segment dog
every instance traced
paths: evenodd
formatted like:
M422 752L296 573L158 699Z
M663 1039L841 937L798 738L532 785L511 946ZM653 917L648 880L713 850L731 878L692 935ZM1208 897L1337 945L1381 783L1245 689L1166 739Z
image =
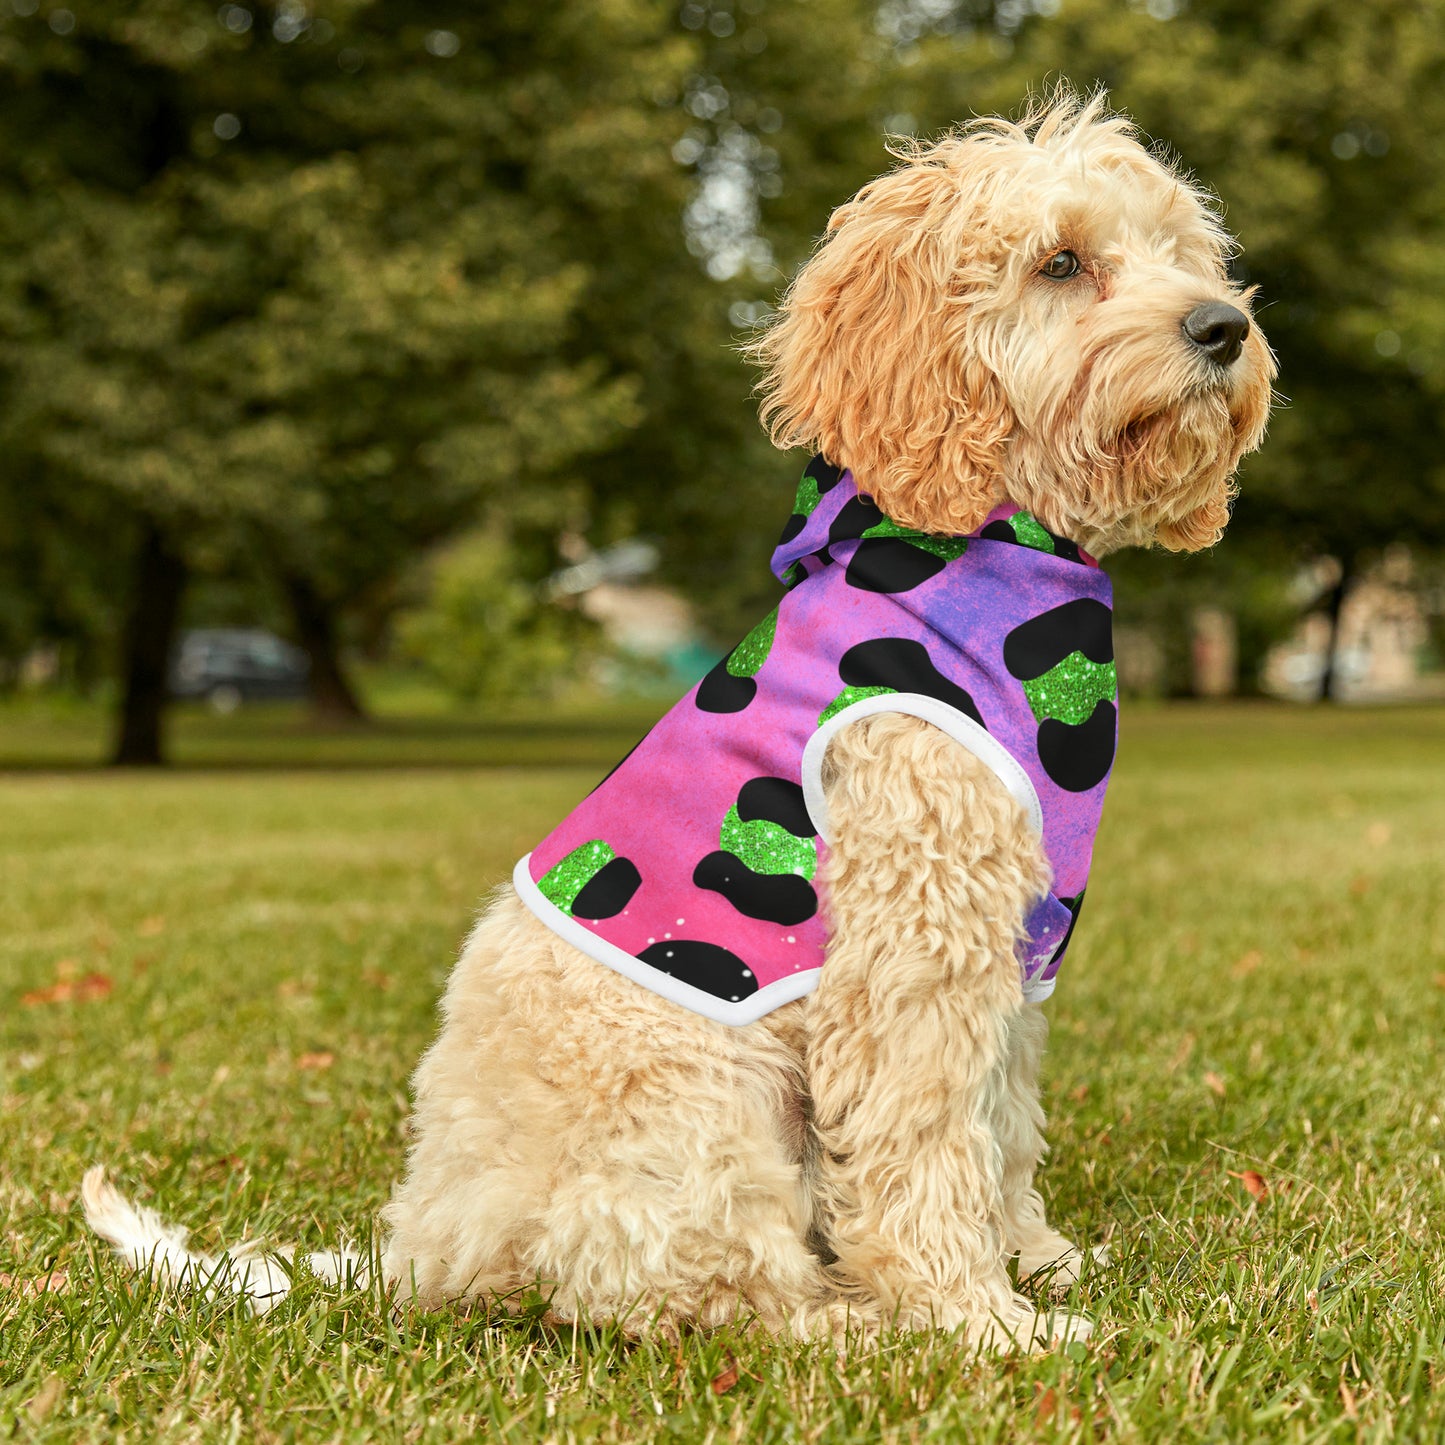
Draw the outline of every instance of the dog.
M1104 102L1061 91L1032 105L1022 120L978 119L933 142L901 145L897 165L841 207L750 352L763 369L762 416L776 446L813 452L775 560L784 600L519 867L476 924L446 989L440 1034L417 1068L408 1169L386 1209L382 1271L393 1290L420 1304L515 1300L540 1287L556 1320L606 1320L661 1337L742 1320L770 1332L839 1341L896 1327L961 1329L976 1348L1039 1348L1088 1335L1088 1319L1042 1310L1009 1277L1075 1280L1084 1256L1048 1223L1034 1177L1045 1147L1037 1077L1047 1028L1041 1010L1075 926L1114 747L1116 711L1107 578L1097 561L1123 546L1205 549L1226 527L1238 462L1263 439L1276 364L1227 265L1233 247L1213 203ZM131 1208L94 1169L84 1191L90 1222L137 1264L159 1247L172 1277L201 1267L155 1216ZM284 1287L272 1270L239 1283L263 1303Z

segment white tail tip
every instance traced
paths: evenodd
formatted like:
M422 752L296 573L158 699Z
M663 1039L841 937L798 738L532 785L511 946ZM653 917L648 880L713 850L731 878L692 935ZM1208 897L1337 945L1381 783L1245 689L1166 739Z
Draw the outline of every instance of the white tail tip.
M228 1295L243 1297L254 1312L262 1315L282 1300L290 1290L289 1249L274 1253L261 1253L254 1244L230 1249L215 1257L191 1252L187 1247L188 1230L168 1223L152 1209L132 1204L107 1180L105 1166L97 1165L87 1171L82 1182L81 1196L86 1222L131 1268L177 1285L199 1288L207 1298ZM369 1276L368 1262L352 1250L344 1249L307 1255L307 1263L317 1276L333 1284L364 1284Z

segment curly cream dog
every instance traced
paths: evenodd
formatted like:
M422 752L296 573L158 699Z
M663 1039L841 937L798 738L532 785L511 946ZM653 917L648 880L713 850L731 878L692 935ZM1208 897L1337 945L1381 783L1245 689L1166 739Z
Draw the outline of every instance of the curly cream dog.
M511 887L500 891L472 933L444 996L442 1032L418 1067L409 1170L386 1210L385 1276L420 1303L515 1296L541 1284L557 1318L611 1319L666 1335L745 1317L772 1331L833 1338L890 1327L965 1327L972 1343L1038 1345L1087 1333L1086 1320L1043 1316L1012 1287L1006 1265L1073 1278L1080 1254L1048 1224L1033 1178L1045 1146L1037 1080L1046 1022L1022 991L1017 949L1051 876L1035 822L985 759L921 717L881 710L833 735L821 772L831 833L820 885L826 902L827 956L815 990L740 1026L705 1017L598 963L543 923ZM764 416L779 447L810 447L842 466L894 525L966 538L1005 500L1097 558L1128 544L1191 550L1214 544L1227 522L1233 470L1264 433L1273 359L1225 267L1230 244L1210 203L1102 104L1059 95L1016 124L990 118L902 153L900 164L839 209L755 350L765 369ZM130 1211L94 1170L86 1191L93 1224L135 1259L166 1240L153 1217Z

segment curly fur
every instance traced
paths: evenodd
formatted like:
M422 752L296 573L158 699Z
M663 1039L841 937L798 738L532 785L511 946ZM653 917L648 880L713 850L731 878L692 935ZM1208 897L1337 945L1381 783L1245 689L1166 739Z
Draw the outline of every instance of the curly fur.
M1241 457L1263 438L1274 362L1256 327L1226 385L1180 340L1181 319L1198 303L1225 299L1247 312L1249 298L1223 273L1231 244L1209 199L1162 159L1143 150L1127 120L1107 112L1102 96L1083 103L1064 92L1034 106L1020 123L983 118L933 143L901 146L903 164L865 187L832 216L825 239L786 293L775 322L749 349L764 368L763 417L779 447L804 446L847 461L861 487L898 521L932 531L971 532L1005 496L1100 556L1123 545L1149 544L1192 550L1215 543L1227 523L1231 477ZM1085 264L1078 279L1060 284L1039 275L1040 261L1067 247Z
M1045 1033L1042 1015L1022 1000L1015 950L1028 909L1049 883L1044 855L1019 806L978 758L919 719L881 713L856 722L833 740L824 777L834 834L825 881L831 939L817 992L738 1029L684 1011L572 950L503 889L473 931L445 994L441 1032L418 1069L409 1169L387 1209L386 1278L417 1302L513 1299L540 1286L558 1319L611 1319L666 1335L741 1318L769 1330L832 1338L891 1325L964 1327L972 1344L1037 1346L1088 1333L1087 1320L1042 1315L1010 1285L1005 1262L1073 1279L1081 1256L1047 1224L1034 1176L1045 1147L1037 1081ZM779 446L810 446L848 467L891 517L931 532L969 532L1006 496L1099 555L1124 544L1207 547L1227 522L1233 469L1264 432L1274 362L1257 328L1229 368L1205 361L1182 333L1183 316L1203 301L1249 302L1224 271L1230 247L1215 207L1102 103L1058 94L1017 123L983 119L931 144L902 147L900 165L839 209L753 352L764 367L763 416ZM162 1226L126 1233L134 1212L114 1199L91 1219L129 1258L144 1258ZM1065 247L1084 263L1074 279L1053 282L1039 268ZM172 1275L191 1258L170 1241Z

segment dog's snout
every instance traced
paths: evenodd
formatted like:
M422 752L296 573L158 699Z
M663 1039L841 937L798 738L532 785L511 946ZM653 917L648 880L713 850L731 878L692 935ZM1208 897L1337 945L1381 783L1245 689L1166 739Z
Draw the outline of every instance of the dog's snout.
M1195 307L1184 319L1182 326L1187 338L1216 364L1228 366L1238 358L1250 330L1250 321L1246 315L1233 306L1219 302L1208 302Z

